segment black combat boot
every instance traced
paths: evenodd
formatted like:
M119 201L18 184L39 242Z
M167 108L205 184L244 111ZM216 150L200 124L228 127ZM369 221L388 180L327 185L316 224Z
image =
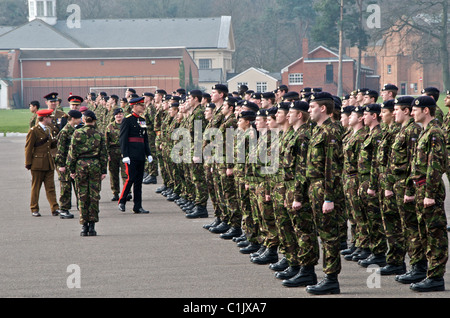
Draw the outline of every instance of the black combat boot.
M445 290L445 286L443 277L429 277L417 283L413 283L410 285L410 289L414 291L421 292L443 291Z
M427 272L427 262L426 260L422 260L413 265L412 266L411 270L402 275L397 275L395 278L396 281L405 284L417 283L422 281L422 280L426 278Z
M208 230L209 228L214 227L220 224L221 222L220 218L218 217L216 217L213 222L212 222L208 224L203 225L203 228Z
M278 261L278 248L277 246L273 246L265 249L263 253L256 257L251 258L251 262L257 264L261 264L261 265L273 263Z
M299 273L301 267L297 265L295 266L290 266L284 270L283 271L279 271L274 274L275 277L279 279L286 280L291 278L295 276Z
M306 287L306 291L311 294L318 295L335 294L339 294L340 290L339 283L337 278L338 274L326 274L323 280L318 283L314 285L310 285Z
M88 228L89 226L88 232L88 236L96 236L97 234L97 232L95 230L95 222L91 221L89 222L88 223Z
M295 287L313 285L317 284L317 277L315 273L314 266L301 266L301 267L299 271L296 275L289 279L283 280L282 285L286 287Z
M82 226L82 230L80 234L80 236L88 236L88 228L89 230L88 223L86 222L84 222Z

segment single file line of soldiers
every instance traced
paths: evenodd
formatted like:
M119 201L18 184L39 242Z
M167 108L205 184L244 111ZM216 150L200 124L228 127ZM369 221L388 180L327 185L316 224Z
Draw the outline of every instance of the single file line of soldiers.
M410 288L418 292L445 290L443 277L448 256L448 246L444 206L445 190L442 178L448 167L446 135L450 124L449 115L445 118L436 103L439 93L435 88L426 88L420 97L396 97L398 89L393 85L385 85L381 91L382 103L377 105L378 91L360 89L341 99L319 89L305 89L298 94L281 85L276 92L259 93L242 86L239 92L230 93L225 85L216 84L209 95L196 90L187 93L181 89L169 94L163 90L148 94L145 113L154 169L146 174L156 178L159 165L163 185L156 190L181 207L187 218L208 218L207 201L211 200L215 220L203 227L209 231L236 242L241 253L250 254L250 261L256 264L268 264L286 287L306 286L306 292L313 294L332 294L340 292L338 278L341 268L341 258L358 262L360 266L379 265L380 275L395 275L398 282L411 284ZM177 144L172 135L179 128L186 128L194 141L195 123L200 121L204 133L210 128L218 128L225 136L227 129L233 128L242 131L256 130L257 139L256 153L246 153L247 162L213 161L193 155L191 162L175 163L171 152ZM319 239L322 243L324 279L318 283L314 268L319 258ZM278 169L269 174L271 152L278 150ZM248 139L242 138L236 142L236 149L248 149ZM203 150L211 141L208 136L203 136ZM406 272L405 255L410 257L410 270ZM351 245L347 246L348 223L351 231ZM450 106L450 96L447 91L446 106ZM90 109L99 105L88 100ZM270 145L274 133L278 143ZM130 113L125 103L120 108Z

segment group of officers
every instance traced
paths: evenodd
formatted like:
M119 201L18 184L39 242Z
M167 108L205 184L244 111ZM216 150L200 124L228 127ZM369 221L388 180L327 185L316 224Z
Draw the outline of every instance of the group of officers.
M338 278L341 268L341 259L357 262L361 266L378 265L380 275L395 275L396 282L409 284L412 290L421 292L445 290L444 276L448 255L447 223L444 206L445 188L442 175L448 172L448 134L450 130L450 114L445 117L437 104L440 92L434 87L424 89L419 97L397 96L398 88L391 84L384 85L380 92L365 88L359 89L342 98L316 88L304 88L299 94L282 85L274 92L254 92L243 86L231 93L226 85L216 84L210 94L198 90L186 92L183 88L169 94L162 89L140 95L130 88L123 99L103 93L86 96L87 106L80 106L84 99L77 96L69 96L71 111L60 119L56 107L50 106L51 115L37 114L38 118L49 116L55 127L66 119L75 132L80 129L74 118L95 118L92 125L100 137L90 138L95 133L69 137L63 147L63 129L55 133L61 160L56 159L56 167L67 167L74 180L81 170L96 167L96 179L100 184L108 166L111 179L112 201L118 201L119 210L124 211L133 184L134 213L149 213L142 208L142 183L156 183L160 172L163 185L155 190L178 205L188 218L208 218L207 201L211 201L214 218L212 223L203 225L205 229L237 244L241 253L250 255L250 262L268 265L285 287L305 286L309 294L340 294ZM98 195L94 197L94 212L84 212L79 202L82 234L90 235L90 224L98 221ZM70 202L59 207L55 200L51 203L53 214L70 218ZM322 244L324 277L319 283L314 269L319 259L319 240ZM445 105L450 108L450 92L446 91ZM77 194L78 201L87 200L85 195ZM406 254L410 257L408 272L405 263ZM179 146L187 138L188 149ZM201 151L193 144L201 139ZM93 157L89 147L99 149ZM120 192L120 173L123 180L123 188ZM26 159L26 166L33 171L33 167ZM31 204L32 212L36 213L36 205ZM182 153L187 160L177 160ZM180 131L189 132L180 138ZM29 130L37 130L38 123ZM98 140L87 145L89 139ZM230 161L230 134L232 151Z

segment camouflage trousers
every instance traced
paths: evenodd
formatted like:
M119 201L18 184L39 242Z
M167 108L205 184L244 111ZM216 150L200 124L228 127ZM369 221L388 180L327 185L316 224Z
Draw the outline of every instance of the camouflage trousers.
M255 215L251 202L256 203L255 192L254 185L251 189L249 184L248 190L245 188L245 184L243 178L236 176L235 178L236 184L238 207L242 214L242 221L241 221L243 233L245 234L248 241L254 243L260 243L259 221L257 216L257 212Z
M113 195L120 195L120 176L122 180L122 184L125 184L127 177L125 166L126 165L122 162L122 158L120 148L115 149L111 149L109 156L110 159L108 163L108 168L110 176L110 184Z
M208 189L205 175L204 171L204 167L202 163L193 163L189 165L190 177L189 179L194 190L195 194L193 204L206 207L208 199Z
M272 201L275 220L277 231L277 235L279 239L279 252L285 256L288 261L289 265L298 265L296 260L297 248L297 244L293 242L292 237L293 231L289 217L285 205L285 194L286 190L282 176L274 176L271 182L271 197Z
M73 188L75 193L75 191L74 186L75 188L75 183L73 179L70 177L70 173L68 171L64 172L60 172L58 169L58 177L60 185L59 207L60 209L65 210L70 210L72 206L72 190Z
M343 189L345 197L346 205L346 211L348 220L351 226L351 240L354 245L358 247L369 247L368 240L367 242L368 237L366 225L366 221L365 217L361 212L361 207L360 209L361 201L359 200L358 193L359 183L357 173L349 175L345 175L342 179L343 181Z
M169 181L168 171L167 173L165 162L164 163L165 158L163 157L163 153L164 149L160 149L161 141L159 140L159 136L157 136L155 142L156 149L155 156L158 163L161 174L162 179L165 186L167 186L167 182Z
M78 160L76 166L75 180L77 197L78 197L78 203L80 214L79 222L82 224L89 221L98 222L99 220L99 204L101 188L101 173L99 169L99 159L87 159L85 160Z
M291 207L294 201L295 181L288 181L286 184L286 193L285 198L287 211L291 221L292 226L298 246L297 251L296 258L298 265L305 266L312 266L317 265L319 257L319 244L317 235L317 231L314 220L311 205L308 199L304 200L300 209L295 210ZM307 198L307 193L305 193L305 197Z
M400 246L398 248L392 247L398 252L391 256L389 250L387 254L387 261L391 258L398 263L404 262L406 252L409 256L411 265L413 265L420 261L425 259L425 250L426 242L425 237L421 237L420 233L424 231L424 224L422 219L420 225L417 216L415 202L404 203L405 185L406 175L396 181L393 186L393 191L394 195L390 198L385 198L389 203L386 209L397 209L400 221L400 229L396 226L392 225L396 222L387 222L383 219L385 225L385 231L389 249L391 249L391 245L395 245L396 236L399 242L403 242L403 251Z
M182 163L183 170L182 177L183 175L183 180L182 182L184 190L184 197L189 201L194 202L195 200L195 193L196 195L195 185L193 182L192 178L191 165L186 163Z
M206 186L208 190L208 195L210 199L213 206L214 212L214 216L216 217L220 217L220 210L218 206L217 197L217 196L214 190L214 184L213 177L211 169L211 164L204 163L203 167L205 176Z
M242 217L242 213L238 207L236 192L235 179L234 175L228 176L226 173L226 168L222 167L219 169L220 185L221 192L219 192L219 202L224 202L226 211L226 217L230 226L235 227L241 227Z
M257 240L267 247L274 247L279 245L279 240L277 228L275 222L275 218L274 214L272 201L265 201L266 189L267 187L266 182L260 180L256 180L249 183L250 198L252 213L257 220L256 223L260 224L259 225L259 237L261 237Z
M380 201L378 195L373 196L369 196L367 192L369 185L369 175L363 175L358 177L360 182L358 192L358 196L361 200L361 204L360 208L362 212L365 216L367 223L367 231L369 246L373 254L382 254L386 253L387 249L387 245L383 225L380 208Z
M228 211L224 197L221 179L221 175L219 165L220 164L214 163L211 164L212 170L212 179L214 190L215 196L217 199L217 206L218 210L216 214L222 221L227 222L229 221L229 215Z
M326 274L337 274L341 271L340 248L340 233L339 218L336 209L328 213L323 213L325 182L323 179L311 179L309 189L309 197L318 233L322 243L323 259L323 272Z
M334 185L335 192L335 207L339 221L339 234L341 243L346 243L348 236L348 229L346 213L346 203L345 196L343 190L343 183L341 177L335 177L335 187Z
M442 180L438 191L435 195L435 203L433 206L425 208L424 203L426 188L424 185L416 187L415 199L416 205L417 216L419 224L423 221L424 225L420 234L424 239L426 243L425 249L425 253L428 263L427 277L443 277L446 270L446 264L448 260L448 236L446 228L447 224L444 205L445 197L445 187Z
M153 160L150 164L147 160L146 162L144 170L146 172L150 175L153 176L157 176L159 175L158 168L158 159L155 140L156 135L148 134L149 140L149 144L150 152L153 158Z

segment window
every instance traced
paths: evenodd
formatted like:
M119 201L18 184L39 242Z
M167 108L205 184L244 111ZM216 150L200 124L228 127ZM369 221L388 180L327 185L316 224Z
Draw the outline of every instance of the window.
M334 77L333 66L332 64L328 64L327 66L326 64L326 83L333 83Z
M289 84L292 85L302 85L303 83L303 73L292 73L290 74L289 75Z
M36 5L37 9L37 16L45 16L44 7L44 2L42 1L37 1Z
M259 92L263 93L267 91L267 82L257 82L256 84L256 88L257 92Z
M46 1L46 8L47 6L46 11L47 9L46 16L48 16L50 17L54 16L53 9L53 5L52 1Z
M390 65L387 65L387 74L391 74L392 72L392 65L388 64Z
M31 1L29 5L30 15L30 17L34 17L35 15L35 2Z
M212 60L210 59L199 59L199 69L211 69L212 67Z

